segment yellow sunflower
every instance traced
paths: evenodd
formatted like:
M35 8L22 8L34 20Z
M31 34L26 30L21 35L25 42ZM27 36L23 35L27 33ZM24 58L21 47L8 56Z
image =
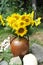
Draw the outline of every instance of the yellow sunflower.
M16 13L14 13L10 16L12 17L16 19L16 20L20 18L20 14Z
M22 15L21 16L21 20L25 20L25 19L27 15L28 14L24 14Z
M13 23L11 27L12 27L13 30L17 30L19 26L18 25L17 23Z
M21 20L25 21L26 26L30 25L31 21L31 19L30 15L22 15Z
M5 25L2 15L0 15L0 23L4 26Z
M15 33L19 36L23 37L27 32L27 31L26 27L20 27L19 29L18 27L18 31L17 29Z
M1 20L1 23L4 27L5 24L3 20Z
M25 27L26 26L26 22L23 20L19 19L18 21L17 19L17 22L20 28L21 27Z
M30 23L33 27L34 23L34 11L32 11L32 13L27 14L30 19Z
M41 20L40 16L39 18L35 20L35 25L37 26L41 23L40 19Z
M0 21L2 19L2 15L0 15Z
M15 23L16 19L10 16L9 15L6 19L6 21L9 21L7 22L12 21L13 22L14 21Z
M11 27L14 22L16 22L16 19L10 16L9 15L6 19L6 21L7 21L9 26Z
M35 20L32 20L32 18L30 24L31 22L31 26L35 26L34 25Z
M34 11L31 12L33 13L30 13L32 19L34 19Z

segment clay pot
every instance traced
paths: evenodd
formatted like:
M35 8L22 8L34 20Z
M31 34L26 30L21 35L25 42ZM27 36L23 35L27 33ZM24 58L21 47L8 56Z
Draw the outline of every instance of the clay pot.
M29 41L25 38L13 38L10 43L11 49L12 52L14 56L18 56L22 57L28 53L29 51Z

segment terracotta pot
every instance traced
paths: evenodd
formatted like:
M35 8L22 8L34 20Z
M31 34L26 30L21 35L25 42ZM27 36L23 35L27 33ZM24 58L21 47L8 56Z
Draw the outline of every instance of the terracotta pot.
M29 49L29 41L25 38L13 38L10 43L11 49L12 52L14 56L18 56L22 57L28 53Z

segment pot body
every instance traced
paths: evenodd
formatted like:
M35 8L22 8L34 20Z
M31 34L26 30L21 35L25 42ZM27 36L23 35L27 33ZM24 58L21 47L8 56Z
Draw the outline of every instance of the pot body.
M25 38L13 38L11 42L10 41L11 50L14 56L18 56L22 57L28 53L29 51L29 40L28 40Z

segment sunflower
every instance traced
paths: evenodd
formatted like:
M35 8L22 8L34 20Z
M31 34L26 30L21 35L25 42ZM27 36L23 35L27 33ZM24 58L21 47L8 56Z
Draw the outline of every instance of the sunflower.
M18 21L17 19L17 22L20 28L21 27L25 27L26 26L26 22L23 20L19 19Z
M20 17L20 14L14 13L10 16L16 19L17 21Z
M35 26L37 26L41 23L40 19L41 20L40 16L39 18L35 20Z
M34 23L34 11L30 12L32 13L27 14L30 18L30 23L33 27Z
M7 21L9 26L11 27L14 22L16 22L16 19L10 16L9 15L6 19L6 21Z
M31 12L33 13L30 13L32 19L34 19L34 11Z
M0 15L0 23L4 26L5 25L2 15Z
M31 21L31 19L30 15L22 15L21 20L25 21L26 26L30 25Z
M27 32L27 31L26 27L20 27L19 29L18 27L18 31L17 29L15 33L19 36L23 37Z
M35 26L34 25L35 20L32 20L31 18L31 26Z
M12 27L13 30L17 30L19 26L18 25L17 23L13 23L11 27Z
M15 22L16 20L16 19L10 16L9 15L6 19L6 21L10 22L9 21Z
M3 20L1 20L1 23L4 27L5 25L5 24Z
M27 15L28 14L24 14L22 15L21 16L21 20L25 20L25 19Z
M24 21L25 21L27 26L30 25L31 21L30 17L27 16Z
M26 15L30 18L30 25L32 25L33 27L34 23L34 11L33 11L30 13Z
M2 19L2 15L0 15L0 21Z

